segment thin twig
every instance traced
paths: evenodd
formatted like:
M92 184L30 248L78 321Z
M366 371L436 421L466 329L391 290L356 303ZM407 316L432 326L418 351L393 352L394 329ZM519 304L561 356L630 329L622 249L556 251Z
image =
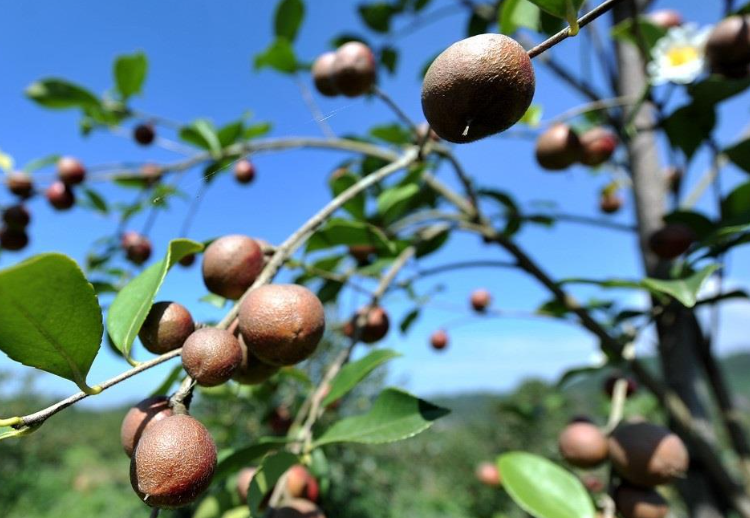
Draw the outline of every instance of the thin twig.
M373 94L384 102L397 116L406 125L407 125L414 134L418 134L418 129L415 123L398 105L388 94L376 85L374 85L371 90ZM427 132L429 135L429 130Z
M608 99L602 99L590 102L566 111L550 120L547 124L552 124L565 121L583 114L594 111L598 111L609 108L631 105L639 99L629 96L621 96ZM541 124L545 124L544 120Z

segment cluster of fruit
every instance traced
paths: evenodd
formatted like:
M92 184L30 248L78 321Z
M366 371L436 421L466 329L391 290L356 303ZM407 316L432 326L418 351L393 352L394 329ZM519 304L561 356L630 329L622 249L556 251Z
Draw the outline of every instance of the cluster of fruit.
M312 71L313 80L317 90L324 96L332 97L342 94L348 97L355 97L363 95L369 92L375 84L377 67L374 54L368 46L358 41L351 41L344 44L335 51L327 52L318 57L313 64Z
M285 493L288 499L286 503L273 511L272 518L325 518L324 514L316 504L319 496L319 485L316 478L301 463L291 467L284 476ZM248 467L239 472L236 483L236 490L241 502L247 501L250 484L257 471L256 467Z

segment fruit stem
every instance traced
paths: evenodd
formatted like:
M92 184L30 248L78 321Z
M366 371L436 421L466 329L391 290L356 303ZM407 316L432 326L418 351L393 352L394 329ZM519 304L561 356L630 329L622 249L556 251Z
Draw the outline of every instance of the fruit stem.
M21 417L11 417L13 418L1 419L0 420L0 427L6 427L15 426L23 424L23 421Z
M570 26L568 30L569 36L576 36L579 32L580 29L577 17L577 11L574 6L572 0L566 0L566 17L568 22Z

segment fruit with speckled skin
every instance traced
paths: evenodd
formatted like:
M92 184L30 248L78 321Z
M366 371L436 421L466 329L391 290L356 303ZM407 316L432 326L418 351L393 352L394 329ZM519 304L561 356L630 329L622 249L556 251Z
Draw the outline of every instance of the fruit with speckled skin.
M152 251L150 240L146 236L134 231L129 231L124 233L121 239L121 248L125 251L126 257L129 261L137 265L140 265L144 263L150 258Z
M651 235L648 241L648 245L651 251L661 259L671 260L681 255L686 252L696 239L695 234L691 228L685 225L678 223L672 223L666 225Z
M242 350L236 337L231 333L225 330L214 328L203 328L195 331L185 341L182 350L182 364L186 371L199 385L209 387L220 385L231 379L242 361Z
M45 196L54 209L62 211L70 209L75 203L75 197L71 188L60 181L55 181L45 190Z
M4 227L0 229L0 248L7 251L19 251L25 248L29 242L29 237L25 230L20 230Z
M334 60L331 66L333 85L337 91L348 97L357 97L370 91L376 80L377 66L374 54L368 46L358 41L351 41L344 44L336 51Z
M235 164L234 171L234 176L237 182L241 184L248 184L252 182L255 178L256 170L254 164L248 160L244 159L239 161Z
M249 487L251 483L253 478L257 471L257 467L248 467L250 468L245 468L240 471L237 478L236 487L237 493L242 503L247 502Z
M242 353L242 360L232 378L240 384L253 385L263 383L279 371L280 367L263 362L250 352L249 352L243 338L240 334L239 341Z
M581 160L583 152L582 145L579 138L574 130L566 124L560 123L556 123L551 126L537 138L535 154L538 164L543 168L550 171L557 171L566 169L575 163Z
M437 350L441 350L446 348L449 342L448 336L445 330L437 330L431 335L430 339L430 343L433 349Z
M582 148L581 163L593 167L601 165L610 159L617 147L619 140L613 132L603 127L595 127L581 134L580 141Z
M168 403L169 399L165 396L149 397L143 400L129 410L123 420L121 427L121 443L126 454L131 457L143 433L156 423L174 414Z
M334 71L334 65L336 58L336 52L331 51L323 54L318 57L313 64L311 71L315 87L323 96L332 97L337 96L339 93L334 81L335 76Z
M229 235L217 239L208 246L204 253L202 269L204 284L213 293L232 300L239 299L255 280L262 270L263 266L263 254L261 249L253 239L247 236L239 235Z
M309 289L298 285L284 284L262 286L250 292L241 305L239 311L239 328L248 350L262 361L272 365L283 366L293 365L306 359L314 353L325 329L325 315L322 303Z
M484 312L490 306L491 302L491 295L488 290L482 289L478 289L471 293L470 299L470 303L473 309L478 312Z
M314 503L303 499L291 499L275 510L270 514L271 518L325 518L325 516L321 509Z
M589 423L576 422L568 425L560 434L558 442L559 450L563 458L571 465L581 468L591 468L602 464L608 457L608 439L597 426Z
M168 301L164 301L153 304L139 332L139 338L147 350L155 354L162 354L181 347L187 338L192 334L195 329L194 321L189 311L179 303Z
M139 144L143 146L147 146L153 143L155 139L156 135L155 129L152 124L144 123L136 126L133 131L133 137L135 141Z
M620 486L615 493L615 506L624 518L665 518L669 511L668 503L659 493L652 489L643 489L630 486Z
M194 502L209 486L213 477L217 460L217 452L215 444L207 429L195 419L186 415L175 415L155 423L141 436L131 460L130 478L132 487L141 499L149 506L160 508L178 508Z
M71 157L61 157L57 163L57 174L60 181L67 185L74 185L82 183L84 181L86 174L86 169L80 161Z
M354 337L357 322L360 316L366 314L365 320L362 326L359 337L361 342L369 344L382 340L387 334L389 330L389 318L387 313L383 308L378 306L373 308L367 307L359 309L357 312L343 328L344 335L350 338Z
M30 175L23 172L14 172L9 175L7 179L7 189L13 194L23 199L30 197L33 193L33 183Z
M531 61L522 46L509 37L498 34L482 34L465 39L453 44L436 58L427 71L422 85L422 108L427 121L438 136L445 140L456 143L469 143L506 130L520 120L530 105L535 91L535 77Z
M476 467L475 474L476 478L482 483L488 486L497 486L502 484L502 479L498 468L496 464L489 462L482 462Z
M743 16L735 15L727 18L718 23L713 29L707 41L705 49L707 59L712 71L729 77L738 78L745 77L748 73L748 67L750 63L750 16Z

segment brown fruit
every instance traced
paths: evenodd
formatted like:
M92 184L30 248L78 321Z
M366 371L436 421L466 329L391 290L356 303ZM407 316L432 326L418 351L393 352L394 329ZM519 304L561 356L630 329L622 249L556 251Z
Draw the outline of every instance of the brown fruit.
M184 267L189 267L193 265L197 256L194 254L189 254L184 256L179 260L179 264Z
M29 237L25 230L20 230L4 227L0 229L0 248L9 251L19 251L25 248L29 242Z
M344 44L336 51L331 71L335 90L349 97L355 97L368 93L375 83L377 67L375 57L371 49L363 43L355 41L351 41Z
M582 148L582 152L580 160L582 164L590 166L597 166L602 164L611 158L619 142L619 140L614 133L602 127L596 127L587 131L581 135L580 140Z
M691 228L685 225L677 223L669 223L659 230L653 233L649 239L648 244L651 251L660 258L668 260L676 258L686 252L696 239L695 234Z
M121 238L121 248L125 251L126 257L129 261L137 265L140 265L144 263L150 258L152 251L150 240L146 237L134 231L126 231Z
M144 123L136 126L133 131L133 137L136 142L141 145L146 146L152 144L155 139L156 135L155 129L152 124Z
M564 170L580 160L581 160L583 151L582 145L575 131L568 125L561 123L556 123L539 136L537 140L535 153L538 164L544 169L552 171Z
M250 352L264 362L279 366L293 365L306 359L314 353L325 329L325 315L322 303L310 290L302 286L278 284L262 286L250 292L241 305L239 311L239 329Z
M246 160L241 160L236 163L234 169L234 176L238 183L243 184L249 184L254 180L256 172L255 166L250 161L245 159Z
M160 181L164 173L163 169L158 165L150 163L143 165L140 170L141 176L145 181L147 186L152 186Z
M750 17L734 15L724 19L715 26L710 34L705 47L706 56L712 70L719 73L728 73L733 76L744 71L746 74L750 59Z
M305 496L307 486L312 476L304 466L300 464L296 464L287 471L286 478L286 485L289 496L293 498L301 498Z
M232 378L240 384L253 385L263 383L279 371L280 367L268 364L261 361L256 356L249 352L240 334L239 341L242 353L242 360Z
M275 435L286 435L291 427L293 420L289 409L287 406L281 405L273 410L269 416L269 425Z
M490 486L497 486L503 483L502 481L498 467L494 463L488 462L482 462L476 467L475 474L476 478L483 484Z
M263 254L261 249L255 241L249 237L241 235L229 235L217 239L208 246L204 253L202 269L204 284L213 293L232 300L239 299L252 284L263 269Z
M424 78L422 90L422 108L427 121L439 137L450 142L463 143L475 141L506 130L520 120L530 105L535 91L535 79L533 67L526 51L514 40L501 34L482 34L465 39L453 44L436 58L430 66Z
M216 467L217 453L215 444L207 429L195 419L186 415L175 415L155 423L142 435L131 461L130 479L132 487L141 499L149 506L161 508L178 508L194 502L210 485Z
M71 188L60 181L55 181L49 186L45 192L45 195L50 204L57 210L69 210L75 203L75 197Z
M333 97L339 94L338 90L335 84L334 64L336 59L336 52L326 52L318 57L313 64L311 72L316 89L323 95L329 97Z
M164 419L173 415L173 410L168 406L169 398L161 396L147 398L143 400L129 410L123 420L121 427L121 443L126 454L131 457L143 433L156 423Z
M8 228L14 230L23 230L28 226L31 220L31 216L28 210L22 205L15 205L7 208L3 211L2 218L3 221Z
M447 347L449 341L447 333L443 330L437 330L431 335L430 339L430 343L433 349L437 350L441 350Z
M348 248L349 254L355 259L360 266L368 265L371 257L371 256L377 252L377 248L373 245L353 245Z
M186 371L199 385L209 387L216 386L224 383L232 377L242 361L242 351L236 337L228 331L214 328L203 328L195 331L184 342L182 352L182 364Z
M7 179L7 187L12 194L24 199L30 197L33 193L33 183L29 174L22 172L14 172L9 175Z
M71 157L61 157L57 163L57 174L60 181L67 185L74 185L82 183L84 181L86 174L85 166L78 160Z
M685 446L680 438L662 426L644 422L620 425L613 433L609 441L610 459L615 470L621 477L634 485L644 487L651 487L668 483L681 476L687 471L689 464L689 456Z
M470 303L473 309L478 312L484 312L488 308L491 303L491 296L488 290L482 289L478 289L471 293L470 299Z
M366 314L366 318L359 335L359 339L364 343L370 344L379 341L385 337L389 330L389 320L387 312L380 306L372 308L368 307L360 309L343 328L344 335L350 338L354 337L357 321L361 315Z
M608 440L598 427L589 423L576 422L568 425L559 436L558 444L561 455L571 465L581 468L591 468L600 465L608 458Z
M680 26L683 24L683 19L681 14L679 11L672 9L661 9L648 14L647 17L650 22L664 29Z
M682 182L684 175L682 168L671 166L665 170L665 174L667 185L670 191L675 195L679 193Z
M665 499L656 491L652 489L644 489L627 486L620 486L615 493L615 506L624 518L665 518L669 511L669 506Z
M611 398L613 395L615 385L618 380L624 377L620 374L611 374L606 380L604 386L605 393ZM627 376L627 385L626 396L629 397L637 392L638 388L638 383L633 379Z
M314 503L303 499L291 499L275 510L270 514L270 518L325 518L325 516L321 509Z
M622 207L624 202L622 198L615 193L604 193L600 198L600 209L603 213L608 214L612 214L618 212Z
M163 354L182 346L185 341L195 330L194 321L189 311L179 303L168 301L163 301L153 304L139 332L139 338L147 350L155 354Z
M236 485L237 493L240 499L243 504L247 502L249 487L251 483L253 478L257 471L257 467L249 467L241 470L238 475Z

